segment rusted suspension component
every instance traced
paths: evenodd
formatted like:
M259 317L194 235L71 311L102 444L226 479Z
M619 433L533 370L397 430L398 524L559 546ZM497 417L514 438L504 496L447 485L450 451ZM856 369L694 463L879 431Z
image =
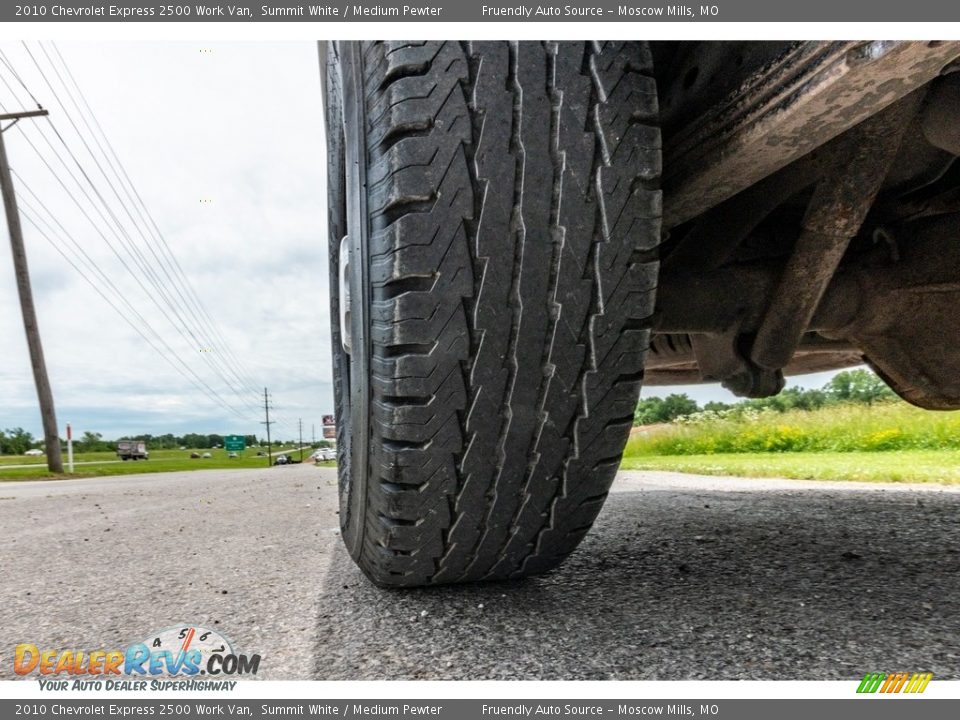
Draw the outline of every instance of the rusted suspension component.
M779 266L764 263L756 263L704 272L669 272L662 274L653 331L660 334L717 334L737 331L748 335L754 333L761 323L766 306L778 282ZM832 280L806 330L835 332L851 324L860 312L864 293L861 283L877 282L891 271L875 269L842 272Z
M705 381L693 350L692 341L687 334L655 334L645 363L644 386L658 386L684 384L697 384ZM816 333L807 333L801 341L791 361L784 370L786 375L798 375L856 366L864 363L863 353L849 341L828 339Z
M778 372L789 362L851 240L858 232L897 153L906 127L917 111L924 91L918 90L865 121L845 136L844 163L819 181L809 203L802 225L802 229L749 351L750 361L762 370Z
M846 366L865 361L871 364L905 400L929 409L960 409L960 356L955 349L960 333L960 286L955 273L960 264L960 212L897 225L892 230L901 241L896 259L881 245L834 275L784 370L788 374ZM733 333L749 338L761 324L767 304L779 281L779 267L773 264L758 263L720 268L709 272L667 272L662 275L645 382L649 384L689 383L720 378L706 377L721 370L736 378L744 358L738 344L722 341ZM704 345L719 355L700 368L695 348L701 338L714 337ZM739 388L743 395L750 391L750 382Z
M957 270L960 266L960 214L933 217L912 223L901 246L901 258L896 272L866 274L861 282L862 307L848 325L826 333L829 337L849 340L862 350L865 359L902 398L918 406L934 410L960 410L960 354L956 351L960 330L960 282L957 278Z

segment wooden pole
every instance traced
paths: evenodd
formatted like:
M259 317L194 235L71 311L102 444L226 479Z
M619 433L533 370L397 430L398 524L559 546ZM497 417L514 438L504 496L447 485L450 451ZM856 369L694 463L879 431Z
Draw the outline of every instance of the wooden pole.
M0 131L0 183L10 239L18 292L23 320L40 408L45 441L45 447L48 469L55 473L63 473L63 463L52 392L46 369L29 275L28 267L19 214L2 131ZM20 118L46 115L47 111L30 111L22 113L11 113L0 116L0 120L13 119L16 123Z

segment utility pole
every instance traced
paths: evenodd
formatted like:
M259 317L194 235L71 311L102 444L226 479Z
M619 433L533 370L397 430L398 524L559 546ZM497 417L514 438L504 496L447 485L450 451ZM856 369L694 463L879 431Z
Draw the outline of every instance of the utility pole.
M303 458L303 439L302 441L303 431L302 433L303 427L302 418L298 418L299 436L299 449L300 461L302 464Z
M268 445L267 462L269 468L272 464L272 449L270 427L273 421L270 421L269 410L269 398L266 386L264 389L264 397L265 421L260 422L266 426Z
M312 447L316 445L315 424L312 424L311 427Z
M45 447L48 469L54 473L63 473L63 463L52 392L47 374L29 276L27 260L18 208L3 137L3 133L23 118L47 116L48 110L39 109L34 111L0 114L0 123L5 120L13 121L4 128L0 128L0 184L9 233L20 304L35 383L38 396L45 441Z
M66 423L67 439L68 470L72 474L74 471L74 462L73 449L72 428L70 422Z

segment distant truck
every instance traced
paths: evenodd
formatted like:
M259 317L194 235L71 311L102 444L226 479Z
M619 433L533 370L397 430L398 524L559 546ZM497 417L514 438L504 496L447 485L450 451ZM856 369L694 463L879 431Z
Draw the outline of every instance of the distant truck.
M119 441L117 444L117 455L122 461L133 460L145 460L149 459L149 452L147 451L145 442L141 441Z

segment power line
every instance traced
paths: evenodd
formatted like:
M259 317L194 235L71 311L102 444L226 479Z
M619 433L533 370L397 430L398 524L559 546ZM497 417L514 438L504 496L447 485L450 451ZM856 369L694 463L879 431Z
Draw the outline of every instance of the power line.
M11 73L29 95L38 108L42 107L42 106L33 94L9 61L6 56L5 52L0 48L0 61L9 69Z
M85 130L81 128L30 47L24 42L24 48L121 210L159 267L160 274L140 255L139 246L125 223L113 208L55 123L50 122L50 129L76 168L79 177L40 126L36 131L86 201L78 198L25 131L24 136L33 151L125 269L130 262L142 272L131 272L138 286L163 314L168 309L180 324L165 315L186 343L195 347L204 338L220 345L223 352L217 354L216 360L205 353L206 364L243 404L256 408L258 404L239 390L259 394L249 369L227 343L220 327L204 305L163 235L87 100L58 47L50 43L63 71L41 42L38 46ZM158 354L191 383L224 408L240 417L245 416L226 400L188 365L145 318L32 189L24 187L60 229L60 233L30 204L28 221L45 239L138 334ZM35 102L36 98L5 54L0 49L0 61ZM66 236L84 259L75 262L54 239L59 234ZM271 424L293 429L285 419L274 417ZM97 278L118 300L113 302L93 278ZM166 353L144 333L145 328L166 349ZM16 98L18 94L0 74L11 95ZM102 220L102 225L92 218L85 204ZM122 251L103 232L107 227ZM131 319L131 315L143 323L142 329ZM45 232L38 222L43 223L51 232ZM65 78L69 79L75 94Z
M129 197L128 185L137 201L132 204L146 227L152 227L154 233L187 293L206 320L214 335L222 345L227 355L240 370L251 390L255 384L248 368L233 352L223 336L218 323L211 316L188 280L176 257L172 252L157 224L149 211L94 113L82 89L70 70L56 43L51 44L66 74L73 84L90 117L103 139L123 177L126 181L126 185L121 181L121 185ZM144 219L144 215L149 219L149 223ZM95 140L97 134L92 134ZM143 213L139 212L142 207Z
M123 262L123 258L116 250L109 241L102 233L76 198L70 191L52 168L29 138L24 134L25 138L47 167L53 172L54 176L78 207L78 208L84 216L98 232L121 262ZM241 417L247 417L228 403L187 365L177 356L177 361L181 363L200 383L216 396L214 399L230 411ZM176 357L176 353L173 349L152 326L150 326L139 312L137 312L130 302L124 299L127 305L150 330L165 347ZM39 201L39 197L34 193L18 174L14 173L18 179L34 198ZM122 294L101 270L101 276L110 285L114 287L115 291L122 296ZM86 253L82 251L82 246L71 236L74 245L78 247L85 256L89 257ZM47 208L46 210L57 223L64 230L63 226ZM35 227L37 225L32 220L32 218L28 218ZM121 312L120 314L129 322L129 319ZM44 235L47 240L53 244L49 237ZM141 282L141 287L146 293L146 287L144 289ZM98 288L93 287L102 295ZM0 107L5 109L1 102ZM89 278L84 277L89 283ZM155 348L151 342L151 346Z
M64 189L67 194L74 202L80 211L105 241L118 259L123 263L123 257L110 242L100 231L96 224L69 189L62 181L36 147L25 135L28 143L31 146ZM178 359L199 381L219 398L218 402L224 405L242 417L244 416L224 401L221 396L217 393L190 368L178 358ZM175 352L156 330L153 329L145 320L141 314L135 310L130 302L126 301L127 304L137 315L162 343L175 355ZM42 204L38 196L29 187L18 174L14 173L18 179L37 201ZM118 294L122 295L113 282L101 270L101 276ZM66 231L62 224L58 221L50 210L44 205L46 212L54 219L64 232ZM80 248L84 255L89 258L86 252L82 251L82 247L71 235L70 237L76 247ZM148 292L139 279L134 276L141 288L146 292ZM161 305L157 304L158 308L162 309ZM0 108L4 107L0 102Z
M65 116L116 198L170 284L163 283L148 262L143 264L147 268L155 286L159 288L171 288L179 297L181 305L199 327L203 327L203 321L199 318L170 272L164 260L157 252L151 239L144 233L136 219L99 161L61 98L24 41L24 46L56 100L63 110ZM127 197L132 202L130 195L110 159L86 118L83 112L46 49L40 44L40 48L50 65L81 120ZM190 324L175 310L176 314L198 346L213 345L197 337ZM234 375L243 388L244 381L234 369L225 362L220 365L221 371ZM176 304L172 297L168 295L167 300L175 309ZM66 143L58 131L58 136L66 148ZM101 196L101 201L107 204Z
M94 201L43 132L38 129L40 135L64 167L70 177L120 243L133 259L134 263L143 268L135 246L116 216L111 210L80 162L60 133L52 126L53 131L57 135L77 167L99 198L116 224L127 238L128 242L119 234ZM36 145L27 137L28 143L87 220L101 237L121 263L126 264L128 258L124 257L103 233L53 168ZM145 268L145 274L152 285L157 288L161 299L172 309L179 319L183 318L159 287L155 274L151 274L149 268ZM222 368L215 368L209 358L205 358L224 383L231 388L241 401L255 408L255 404L243 397L223 374ZM163 303L154 296L135 273L134 278L140 287L161 311L164 311ZM192 344L177 323L173 323L176 330L187 343ZM3 82L11 92L15 94L4 77ZM195 334L191 333L194 343L198 342Z
M107 275L85 251L80 243L73 237L33 191L17 176L18 180L53 221L78 252L85 260L88 268L98 275L98 279L114 293L130 313L134 314L143 327L148 328L156 338L188 373L192 374L195 378L185 377L206 392L224 408L242 417L245 417L227 402L183 361L149 322L125 297L122 292ZM54 233L54 227L23 196L17 195L29 212L23 214L38 231L67 261L110 305L146 342L169 362L177 367L129 318L128 314L116 306L106 295L97 284L93 282L53 240L39 225L31 215L35 215Z
M245 415L224 401L222 397L191 369L188 365L178 358L173 350L138 311L124 299L122 295L106 277L105 273L94 264L94 268L102 279L107 279L107 284L111 286L127 307L137 318L142 325L149 328L157 338L167 349L169 355L159 348L154 343L129 316L114 303L103 291L46 232L32 215L36 212L27 202L23 203L29 209L22 215L37 231L66 261L110 306L155 352L196 387L206 394L225 409L243 419L248 419ZM68 235L75 246L92 262L75 239ZM56 223L62 228L62 224L51 215ZM41 219L50 228L50 223ZM183 368L177 366L177 361ZM194 379L188 375L194 375Z
M50 120L50 127L119 230L118 239L130 252L134 262L144 274L146 278L176 317L175 329L189 343L183 332L190 335L193 345L198 348L203 348L209 344L198 338L194 328L181 311L180 306L168 292L167 288L149 262L140 257L136 244L99 189L54 123ZM65 116L99 171L146 244L148 249L166 273L166 270L149 241L137 224L123 200L54 87L27 44L23 42L24 47ZM238 398L243 402L253 403L243 397L228 377L231 373L223 362L212 353L204 353L204 359Z

